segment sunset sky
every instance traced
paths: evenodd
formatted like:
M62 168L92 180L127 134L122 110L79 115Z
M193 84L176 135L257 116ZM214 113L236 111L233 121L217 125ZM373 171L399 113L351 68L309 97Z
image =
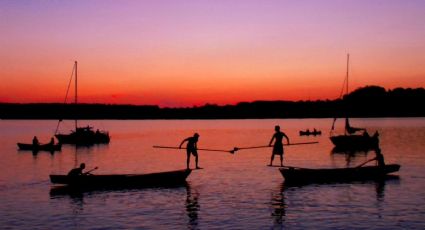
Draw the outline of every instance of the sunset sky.
M223 0L163 1L159 0L123 1L87 0L75 1L26 1L0 0L0 102L63 102L74 61L78 61L79 87L79 102L89 103L138 104L156 104L162 106L185 106L202 105L206 103L233 104L242 101L267 100L300 100L333 99L338 97L344 80L346 65L346 54L350 52L350 90L367 85L379 85L389 89L397 87L425 87L425 0L339 0L319 1Z

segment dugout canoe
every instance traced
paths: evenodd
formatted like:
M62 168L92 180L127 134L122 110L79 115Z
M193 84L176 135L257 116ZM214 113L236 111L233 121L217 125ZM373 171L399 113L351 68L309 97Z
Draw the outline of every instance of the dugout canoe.
M187 178L192 170L190 169L181 170L143 174L130 174L90 175L86 175L74 177L70 177L66 175L50 175L51 183L56 184L68 185L69 186L81 188L127 188L140 187L163 186L173 185L185 183Z
M386 175L395 172L399 171L401 165L395 164L389 164L384 166L368 166L349 168L334 168L318 169L302 168L286 166L279 168L279 170L284 178L286 183L293 183L297 184L308 183L316 183L339 182L361 181L364 180L373 180L385 178Z
M61 144L43 144L37 145L21 143L17 143L19 150L28 150L36 152L39 151L50 151L48 152L60 151L61 149Z

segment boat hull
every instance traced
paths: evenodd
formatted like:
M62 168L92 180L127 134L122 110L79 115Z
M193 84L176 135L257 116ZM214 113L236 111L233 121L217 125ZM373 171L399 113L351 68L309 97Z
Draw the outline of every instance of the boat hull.
M400 165L396 164L391 164L380 167L381 166L370 166L351 168L320 169L313 169L290 167L283 167L279 169L281 173L285 180L285 183L291 183L296 184L301 183L316 183L339 182L359 181L368 180L373 180L383 178L390 173L396 172L400 169Z
M50 151L48 152L60 151L61 149L61 144L45 144L37 145L21 143L17 143L19 150L25 150L37 152L38 151Z
M317 135L321 135L321 131L315 131L317 132L311 131L313 132L309 131L299 131L299 135L302 136L307 136L311 135L315 136Z
M331 136L330 139L333 144L334 144L336 149L339 150L367 150L376 148L379 144L379 140L378 137L373 136L369 137L370 136L356 135L341 135L337 136Z
M66 175L50 175L50 179L53 184L61 184L79 188L126 188L160 186L164 186L180 184L185 183L186 179L192 171L189 169L187 170L181 170L164 172L145 174L125 174L103 175L89 175L73 177L70 177Z

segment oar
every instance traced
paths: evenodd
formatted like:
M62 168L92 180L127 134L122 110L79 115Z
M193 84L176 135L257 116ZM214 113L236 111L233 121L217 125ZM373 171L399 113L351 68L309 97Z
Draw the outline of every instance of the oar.
M259 146L243 147L234 147L233 152L240 150L251 149L260 148L264 148L273 147L273 145L265 145L263 146ZM284 145L285 146L297 145L308 144L315 144L320 142L315 141L313 142L306 142L292 143Z
M357 166L354 168L359 168L368 163L377 159L375 158L368 160Z
M211 149L201 148L197 148L197 150L209 151L222 152L232 153L233 155L234 151L235 150L227 150ZM152 146L155 148L159 148L174 149L185 149L187 148L183 148L168 146Z
M98 169L98 167L96 167L84 173L86 175L87 175L94 171Z

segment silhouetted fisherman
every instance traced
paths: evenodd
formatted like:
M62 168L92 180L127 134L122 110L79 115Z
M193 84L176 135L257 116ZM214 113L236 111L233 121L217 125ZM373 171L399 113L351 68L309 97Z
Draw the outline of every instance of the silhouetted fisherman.
M197 143L199 138L199 134L197 133L196 133L191 137L189 137L183 140L180 145L179 147L180 149L184 142L188 142L186 147L187 157L187 169L189 169L190 158L190 154L191 154L195 157L196 169L200 169L200 167L198 167L198 158L197 147Z
M82 163L81 162L80 167L72 169L72 171L71 169L67 175L67 176L71 177L75 177L85 175L87 174L82 172L85 168L85 163Z
M55 142L53 137L52 137L49 143L49 145L54 145Z
M385 167L385 163L383 154L381 153L381 149L379 147L379 146L375 148L374 149L374 150L376 154L377 155L373 158L363 163L356 167L360 167L372 161L376 161L376 164L377 166L382 168Z
M288 136L284 133L280 131L280 126L276 125L275 128L275 133L270 141L269 146L271 146L273 142L274 139L275 141L271 157L271 160L269 166L273 166L272 165L274 158L275 155L279 155L280 157L280 165L283 166L283 154L284 152L283 145L282 141L284 136L287 140L287 144L289 144L289 140Z
M32 141L32 143L34 146L38 146L40 144L36 136L35 135Z
M382 167L386 166L385 165L384 157L382 153L381 154L381 150L379 147L375 149L376 157L372 160L376 160L376 162L377 166Z

